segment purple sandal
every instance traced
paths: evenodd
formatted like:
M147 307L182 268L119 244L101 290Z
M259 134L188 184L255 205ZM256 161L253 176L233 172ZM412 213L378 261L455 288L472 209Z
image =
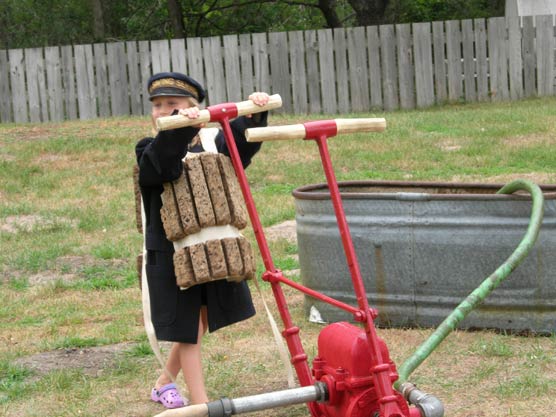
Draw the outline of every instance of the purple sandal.
M175 408L183 407L187 405L188 401L182 397L179 393L175 384L171 383L166 385L165 385L159 389L153 388L151 393L151 397L152 401L161 403L165 407L170 409Z

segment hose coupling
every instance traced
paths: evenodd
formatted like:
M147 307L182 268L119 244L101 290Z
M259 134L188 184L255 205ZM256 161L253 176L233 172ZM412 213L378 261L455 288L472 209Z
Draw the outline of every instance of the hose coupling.
M441 401L437 398L430 394L425 393L421 390L417 389L415 385L409 382L405 382L397 389L409 403L417 407L420 411L423 417L444 417L444 407Z

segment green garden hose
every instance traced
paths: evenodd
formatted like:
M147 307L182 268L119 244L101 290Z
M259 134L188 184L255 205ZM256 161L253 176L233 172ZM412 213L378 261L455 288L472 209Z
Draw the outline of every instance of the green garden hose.
M394 387L399 390L401 385L406 382L409 376L468 314L476 307L512 272L528 254L537 239L542 221L544 209L544 196L539 186L527 180L515 180L501 188L497 194L510 194L521 190L529 192L532 198L532 210L529 224L526 234L518 246L505 262L483 281L481 285L476 289L464 300L455 309L438 327L434 332L398 369L399 379L395 382Z

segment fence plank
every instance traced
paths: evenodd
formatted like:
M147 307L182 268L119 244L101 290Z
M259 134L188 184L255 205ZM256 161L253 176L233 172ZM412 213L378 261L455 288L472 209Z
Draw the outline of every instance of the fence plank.
M382 83L380 63L380 41L377 26L369 26L367 29L367 47L369 63L369 76L370 98L370 104L371 108L382 109L383 105L382 90Z
M220 41L220 37L209 37L202 39L202 52L206 75L206 82L205 87L207 91L207 104L213 105L221 103L226 101L226 90L223 63L222 49Z
M101 117L109 117L112 113L110 109L110 94L106 56L106 48L104 43L97 43L93 45L93 50L95 66L95 78L96 96L99 115Z
M257 33L252 35L253 54L254 66L254 89L258 91L271 91L270 84L268 51L266 33Z
M318 53L318 45L316 35L316 31L313 30L305 32L305 47L307 64L307 68L309 108L309 112L316 114L321 113L322 109L321 103L320 84L320 80L318 76L319 72Z
M431 49L432 45L430 23L417 23L413 24L414 44L415 80L416 103L418 107L426 107L434 104L434 91L433 72L431 69L433 68L432 53Z
M110 90L112 115L119 116L129 115L130 111L129 94L129 86L127 76L127 72L125 54L125 46L123 42L107 44L107 53L108 75Z
M253 80L254 80L253 71L252 54L249 52L252 51L251 38L251 34L243 34L239 36L239 49L243 52L240 54L241 74L241 85L243 93L242 98L254 91L254 87Z
M245 96L242 94L241 83L240 61L238 43L238 35L228 35L223 37L224 53L224 67L226 79L226 87L227 97L226 101L236 102L242 100L248 96L251 92L246 92Z
M394 25L381 25L379 28L380 41L382 54L381 55L382 78L384 81L383 89L384 97L384 106L385 110L396 110L399 106L398 83L397 75L398 73L396 59L396 46L394 29Z
M62 81L60 55L59 47L46 47L44 51L45 53L45 64L47 84L48 86L47 90L49 114L49 120L54 121L62 121L64 118L63 108Z
M150 114L151 110L151 106L148 93L147 86L148 80L153 73L151 67L151 61L150 44L147 40L138 42L139 54L139 59L141 79L141 83L139 90L142 96L141 103L142 101L142 108L143 114Z
M75 59L76 76L77 96L79 115L80 120L92 119L97 116L96 107L96 99L94 80L94 69L92 49L92 45L76 45L74 49Z
M161 72L167 72L171 70L170 59L170 52L168 40L157 40L155 41L151 41L152 68L153 74Z
M205 87L206 87L203 65L201 38L188 38L186 42L187 46L187 60L189 75Z
M364 27L356 27L346 29L348 50L348 66L349 82L351 101L351 110L359 112L369 110L369 95L366 44L366 36Z
M27 122L29 121L29 117L27 105L27 98L24 69L24 58L23 49L8 50L8 57L10 65L10 69L11 91L14 92L12 99L14 115L14 120L16 123Z
M350 107L349 102L349 88L347 64L347 51L346 32L344 28L335 28L333 31L333 38L335 54L335 65L337 77L336 83L337 85L338 106L339 112L348 112Z
M509 71L509 78L510 98L513 100L517 100L523 97L522 45L522 37L520 25L520 19L517 17L507 17L508 31L508 49Z
M444 22L437 21L432 23L433 33L433 56L434 64L433 71L435 75L434 78L436 103L442 103L446 102L448 98L447 91L447 73L446 69L445 42Z
M331 29L317 30L317 36L319 48L320 77L323 112L329 114L337 113L337 101L335 77L333 40L333 34Z
M476 85L476 68L475 55L473 21L469 19L461 21L462 39L463 66L464 82L464 92L465 100L468 101L473 102L477 100Z
M490 78L491 96L494 101L505 100L509 99L509 94L507 72L507 61L506 28L506 23L505 18L490 18L488 21L488 35L489 57L489 70Z
M293 31L288 33L289 43L289 52L291 63L291 67L292 77L291 81L292 87L292 107L295 114L304 114L308 112L307 86L305 62L305 51L303 35L303 31Z
M11 104L9 100L12 95L10 91L9 76L10 71L9 69L8 54L6 50L0 50L0 122L4 123L13 121L11 109Z
M44 72L44 62L42 54L42 48L30 48L25 50L25 67L27 86L27 98L29 106L29 111L30 121L33 122L48 121L48 112L46 92L46 86Z
M184 39L170 39L171 61L171 65L172 71L177 72L184 74L187 74L187 62L185 52L186 52L185 41Z
M477 90L477 99L480 101L484 101L489 98L488 75L487 44L486 23L486 19L474 19L475 35L475 47L477 79L476 78Z
M283 104L282 108L277 110L279 112L291 112L292 107L291 100L291 87L289 66L287 32L269 33L269 44L271 76L271 91L281 94Z
M396 36L398 63L399 81L400 108L411 109L415 108L415 92L413 56L413 52L411 42L411 26L408 24L400 24L396 26Z
M541 96L552 95L554 88L554 30L552 22L552 16L537 16L536 20L537 56L537 83L538 95Z
M64 96L65 114L68 119L73 120L77 118L77 108L76 85L72 45L61 47L62 65L62 78L64 89Z
M524 79L524 97L530 97L536 94L536 63L535 40L535 29L533 20L533 16L525 16L522 20L522 59Z
M139 60L139 56L136 41L131 41L126 43L127 63L129 94L129 100L132 115L139 115L143 114L142 109L142 99L141 92L143 85L141 79Z
M447 60L448 90L448 99L451 101L456 101L461 99L463 91L462 79L461 46L461 42L460 21L446 21L446 38Z

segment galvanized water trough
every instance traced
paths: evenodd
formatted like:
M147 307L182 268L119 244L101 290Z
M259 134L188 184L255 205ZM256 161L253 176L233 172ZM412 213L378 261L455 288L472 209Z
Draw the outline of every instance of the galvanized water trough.
M495 194L504 184L478 184L377 181L353 181L339 183L345 211L368 294L369 304L380 312L376 324L395 327L418 326L437 326L472 291L510 255L519 243L526 231L531 210L531 200L529 196ZM538 241L528 257L487 299L460 324L460 328L488 328L545 333L556 333L556 197L556 185L541 186L545 199L545 214ZM311 288L350 304L356 304L330 198L326 184L312 184L294 190L300 267L303 283ZM306 296L305 305L307 313L328 322L350 319L349 314Z

